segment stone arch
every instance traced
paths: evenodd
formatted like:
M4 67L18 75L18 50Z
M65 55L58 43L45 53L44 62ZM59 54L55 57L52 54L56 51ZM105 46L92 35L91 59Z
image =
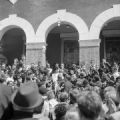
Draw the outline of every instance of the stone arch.
M100 32L105 24L107 22L113 19L114 18L120 17L120 4L115 4L117 5L113 5L113 7L107 10L106 10L97 16L93 22L90 28L90 32L89 33L90 37L88 38L93 39L97 39L98 41L100 33Z
M75 14L68 12L65 11L67 10L57 10L57 13L54 14L47 17L39 26L37 30L36 35L37 42L41 42L45 43L46 42L46 38L49 31L54 27L57 22L58 24L59 19L61 22L66 22L73 26L78 32L79 36L79 40L80 40L84 39L84 35L85 37L88 32L88 28L86 24L83 20L83 19L78 16Z
M18 27L22 29L25 33L26 37L26 41L27 43L31 43L35 42L35 33L33 28L31 24L26 20L17 16L16 14L12 14L14 15L9 15L9 17L4 19L0 21L0 27L1 33L0 34L0 38L2 38L3 34L8 30L12 28Z

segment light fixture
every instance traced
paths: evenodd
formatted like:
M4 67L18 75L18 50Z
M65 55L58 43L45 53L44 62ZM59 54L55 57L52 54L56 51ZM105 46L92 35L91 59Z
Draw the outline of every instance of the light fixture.
M59 17L57 22L58 26L59 28L61 24L61 21Z
M71 27L68 25L66 25L66 28L69 29Z
M19 0L9 0L13 5Z

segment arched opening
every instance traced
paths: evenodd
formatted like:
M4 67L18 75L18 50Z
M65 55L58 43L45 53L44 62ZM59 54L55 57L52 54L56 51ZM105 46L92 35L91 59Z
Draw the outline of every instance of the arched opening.
M78 32L74 27L68 24L61 24L59 27L59 25L53 28L48 34L46 42L47 43L46 56L46 61L47 61L52 65L54 65L56 63L61 64L59 63L64 63L66 65L70 65L74 63L77 64L79 64L79 45L78 41L79 37Z
M2 54L6 57L7 61L8 66L9 65L12 65L15 58L22 59L20 58L24 55L25 57L26 49L26 44L25 46L26 42L26 36L24 32L21 28L18 28L14 27L16 28L11 28L6 31L3 35L1 41L1 49L2 53L0 54Z
M100 44L100 55L101 61L104 57L108 62L112 63L115 62L119 63L120 61L120 20L118 20L114 19L114 20L107 22L103 27L100 34L101 43Z

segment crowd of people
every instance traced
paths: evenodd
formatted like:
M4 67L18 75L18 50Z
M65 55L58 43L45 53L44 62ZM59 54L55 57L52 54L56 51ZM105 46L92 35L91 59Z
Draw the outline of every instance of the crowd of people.
M7 65L4 63L1 64L0 69L0 120L120 120L120 110L119 112L120 106L119 107L120 99L120 80L119 65L115 62L112 64L110 64L103 59L103 60L99 67L98 65L92 64L88 67L85 65L79 65L73 64L67 68L64 64L57 64L51 67L49 63L46 63L46 67L41 66L40 62L36 65L33 63L27 67L22 60L15 59L13 65Z

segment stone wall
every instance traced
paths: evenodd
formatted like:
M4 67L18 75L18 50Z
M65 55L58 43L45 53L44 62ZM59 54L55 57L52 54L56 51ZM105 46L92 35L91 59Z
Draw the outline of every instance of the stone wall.
M84 41L80 41L80 51L79 52L80 56L79 61L80 59L80 63L84 63L89 65L91 62L91 61L98 65L99 65L100 60L99 56L100 58L100 55L99 48L100 50L99 45L100 40L86 40Z
M43 49L44 44L42 43L30 43L26 45L26 65L30 65L29 64L33 63L37 64L39 60L44 66L45 64L45 57L44 59L45 55L44 48Z
M119 4L119 0L18 0L18 1L13 7L12 4L8 1L10 0L0 0L0 20L1 20L8 17L9 14L19 14L17 15L29 21L33 26L35 30L36 31L40 23L47 17L57 12L56 11L56 10L63 9L67 9L67 11L78 15L79 16L86 22L89 27L97 15L106 10L112 7L113 4Z

